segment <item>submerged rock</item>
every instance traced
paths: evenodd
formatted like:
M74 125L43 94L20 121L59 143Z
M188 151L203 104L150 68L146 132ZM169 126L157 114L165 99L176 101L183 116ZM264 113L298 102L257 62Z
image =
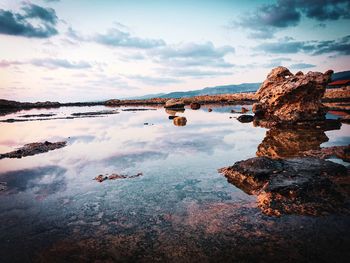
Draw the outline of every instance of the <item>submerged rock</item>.
M177 126L185 126L187 122L187 121L186 117L175 117L173 120L174 125Z
M93 179L101 183L102 182L106 180L110 180L123 179L134 178L139 177L143 175L144 174L140 172L134 175L128 176L130 175L116 174L112 174L108 176L106 175L99 175Z
M170 109L184 109L185 104L183 100L175 99L171 99L167 101L166 102L164 107Z
M334 71L329 70L323 74L319 72L309 72L305 75L300 73L293 75L286 67L277 67L268 74L267 78L256 93L258 98L259 102L253 105L253 111L257 117L277 122L294 122L320 120L324 120L327 109L321 102L321 99L325 92L327 83L331 80L331 76Z
M8 153L2 154L0 154L0 159L7 158L20 158L34 155L47 152L50 151L61 148L66 146L66 142L65 141L52 143L47 141L43 142L45 143L37 142L39 143L33 143L27 144L24 146L14 151Z
M346 205L346 199L348 199L348 191L341 191L342 186L336 183L339 178L345 178L349 186L349 172L345 166L317 158L305 157L306 158L273 159L265 157L256 157L244 161L236 162L233 166L220 169L219 172L224 174L228 181L249 194L257 195L258 205L262 212L268 215L280 216L282 214L320 215L327 213L348 211Z

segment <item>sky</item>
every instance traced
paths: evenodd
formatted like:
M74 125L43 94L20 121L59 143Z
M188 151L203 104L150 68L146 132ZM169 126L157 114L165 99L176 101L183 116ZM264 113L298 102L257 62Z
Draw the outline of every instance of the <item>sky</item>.
M58 101L62 102L87 101L132 97L166 92L191 90L221 85L262 82L271 69L278 66L287 66L292 72L325 71L332 68L335 72L350 70L350 0L254 0L246 1L222 0L74 0L0 0L0 98L23 101Z

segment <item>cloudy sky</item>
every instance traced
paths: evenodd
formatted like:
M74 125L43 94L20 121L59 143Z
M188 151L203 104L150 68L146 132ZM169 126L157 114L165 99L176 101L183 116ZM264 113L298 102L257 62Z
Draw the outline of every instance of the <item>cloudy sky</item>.
M256 82L261 82L272 67L281 65L289 67L293 71L324 71L331 69L338 71L350 70L350 0L273 0L269 1L201 0L57 0L0 0L0 98L28 101L46 100L63 101L89 101L103 99L128 97L156 93L197 89L210 86Z

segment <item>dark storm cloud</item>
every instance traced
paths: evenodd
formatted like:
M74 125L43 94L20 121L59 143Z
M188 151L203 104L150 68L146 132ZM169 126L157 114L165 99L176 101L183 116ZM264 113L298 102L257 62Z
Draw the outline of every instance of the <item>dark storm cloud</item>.
M251 30L250 36L254 38L269 38L273 37L274 33L280 29L298 25L302 16L319 21L346 19L350 18L350 0L310 0L306 1L302 0L279 0L273 4L266 4L259 6L256 10L241 17L239 21L234 22L233 25L247 28Z
M0 34L19 36L38 38L47 38L57 34L58 32L55 27L57 23L57 17L54 9L50 8L44 8L34 4L28 3L24 3L24 5L22 8L22 13L15 13L11 11L0 9ZM33 19L36 20L34 24L32 21Z
M301 52L306 53L313 55L319 55L323 54L334 53L338 55L350 55L350 35L341 38L336 40L316 41L304 41L284 40L280 40L276 42L264 43L258 46L254 49L268 53L283 54L290 54L297 53Z

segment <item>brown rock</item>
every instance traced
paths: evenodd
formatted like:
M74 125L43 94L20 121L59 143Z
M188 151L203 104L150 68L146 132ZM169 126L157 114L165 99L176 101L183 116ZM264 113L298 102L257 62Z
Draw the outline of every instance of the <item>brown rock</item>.
M304 75L299 73L294 76L286 67L277 67L270 72L256 94L258 98L259 102L253 105L253 112L260 118L281 122L291 122L317 120L321 120L325 119L326 107L320 102L325 92L327 83L330 81L333 71L328 71L324 74L317 72L309 72Z
M166 102L164 107L170 109L184 109L185 104L183 100L179 99L171 99L167 101Z
M177 126L185 126L187 122L187 119L184 117L175 117L173 120L174 125Z
M200 109L201 106L200 103L194 102L193 101L190 105L190 106L192 110L196 110Z

